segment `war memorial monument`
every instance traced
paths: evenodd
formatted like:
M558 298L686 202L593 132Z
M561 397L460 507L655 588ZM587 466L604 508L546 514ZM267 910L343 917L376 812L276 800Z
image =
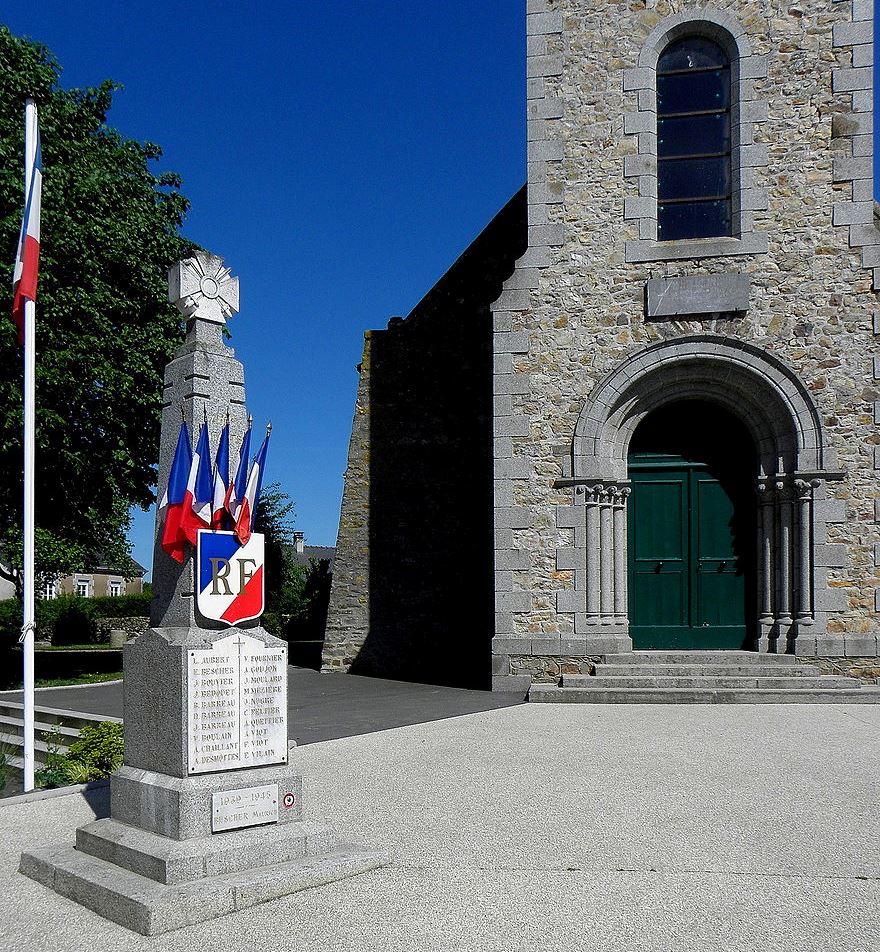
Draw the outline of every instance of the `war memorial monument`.
M158 525L153 575L152 628L125 645L125 764L111 779L111 816L77 828L75 842L22 855L20 872L113 921L145 935L153 935L217 917L304 889L342 879L387 864L383 854L339 842L332 828L304 820L301 779L290 759L287 717L287 645L261 628L259 617L230 626L206 617L199 609L193 554L178 563L162 550ZM159 498L167 485L182 417L192 430L206 420L213 437L229 422L231 447L239 449L247 426L243 367L223 341L224 321L238 311L238 284L220 258L201 252L170 269L169 297L188 319L188 336L165 372L159 472ZM249 573L244 566L228 574L240 574L242 590Z

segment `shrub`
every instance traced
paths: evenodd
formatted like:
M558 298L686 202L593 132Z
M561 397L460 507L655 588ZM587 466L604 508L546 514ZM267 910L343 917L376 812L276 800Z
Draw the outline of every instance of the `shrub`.
M46 766L36 776L37 784L42 787L55 787L83 783L108 777L122 765L124 750L123 725L113 722L103 722L82 728L79 739L74 742L65 754L60 754L60 737L50 734L47 740L49 750Z
M51 626L52 630L51 638L53 645L90 644L98 643L99 639L98 628L87 599L73 596L54 600L59 603L57 614Z

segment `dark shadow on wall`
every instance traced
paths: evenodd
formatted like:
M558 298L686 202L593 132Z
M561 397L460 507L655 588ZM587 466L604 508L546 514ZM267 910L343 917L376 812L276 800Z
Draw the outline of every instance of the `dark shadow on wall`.
M406 319L392 319L387 330L372 335L370 373L370 587L369 634L350 672L395 679L473 688L489 688L494 605L493 548L492 317L490 307L527 245L526 188L516 194Z

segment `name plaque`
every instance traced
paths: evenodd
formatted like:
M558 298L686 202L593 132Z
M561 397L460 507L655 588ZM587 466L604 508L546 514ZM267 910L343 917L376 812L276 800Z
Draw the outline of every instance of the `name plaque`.
M212 833L252 826L278 822L278 807L279 789L277 783L247 788L212 793Z
M268 647L255 638L236 632L215 642L211 648L188 650L188 772L192 774L256 766L287 763L287 665L286 648Z

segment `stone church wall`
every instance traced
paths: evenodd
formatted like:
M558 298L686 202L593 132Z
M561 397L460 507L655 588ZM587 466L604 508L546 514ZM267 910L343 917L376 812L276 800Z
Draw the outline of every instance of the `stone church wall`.
M816 407L828 472L809 489L816 537L810 571L815 590L815 625L798 632L798 653L863 657L877 654L877 474L880 356L875 318L880 236L872 220L873 3L869 0L601 0L528 0L528 250L493 308L495 364L495 668L497 688L521 687L528 679L508 659L532 656L570 659L625 647L625 629L596 629L586 614L578 573L588 571L581 488L571 482L576 429L596 387L633 357L661 340L700 342L707 359L719 340L743 343L749 356L764 354L798 381ZM656 122L650 49L688 18L715 25L737 44L739 69L734 117L740 158L735 198L741 226L740 239L705 239L699 248L658 249L656 238ZM646 318L646 283L653 278L747 276L748 309L678 318Z
M488 687L492 630L492 326L490 306L525 249L525 189L517 194L406 319L393 318L387 329L366 334L345 484L323 660L324 669L474 687Z

